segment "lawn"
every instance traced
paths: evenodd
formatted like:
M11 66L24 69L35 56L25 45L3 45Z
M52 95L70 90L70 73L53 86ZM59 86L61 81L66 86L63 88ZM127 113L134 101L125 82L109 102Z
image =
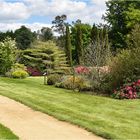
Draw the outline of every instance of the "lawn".
M35 78L31 77L23 80L21 79L14 79L4 78L0 77L0 94L9 97L22 103L34 109L51 115L61 120L73 123L90 131L105 138L120 139L140 139L140 100L117 100L105 97L97 96L75 92L68 90L56 88L52 86L43 85L43 77L37 77Z
M8 139L6 140L11 139L13 140L14 139L18 140L17 139L19 138L11 132L12 131L0 124L0 139L2 140L6 139L4 140Z

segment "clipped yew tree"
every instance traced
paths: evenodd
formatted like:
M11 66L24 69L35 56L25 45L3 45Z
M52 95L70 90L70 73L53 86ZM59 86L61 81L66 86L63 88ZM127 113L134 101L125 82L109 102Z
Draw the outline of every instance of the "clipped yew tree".
M28 67L32 67L36 68L42 72L42 73L46 72L51 73L65 73L69 67L69 65L67 64L65 52L58 47L57 48L56 44L50 41L46 42L36 42L36 43L33 48L22 51L21 55L21 59L22 63L23 63Z

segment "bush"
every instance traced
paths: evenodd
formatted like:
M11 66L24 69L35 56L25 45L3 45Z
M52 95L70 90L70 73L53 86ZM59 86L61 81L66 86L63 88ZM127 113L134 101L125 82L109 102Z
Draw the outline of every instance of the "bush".
M50 85L55 85L56 83L61 81L61 75L57 74L50 74L47 78L47 84Z
M138 80L140 76L140 48L134 48L136 49L128 50L124 50L119 54L115 57L114 58L112 62L111 62L109 66L110 72L108 76L106 77L107 81L106 81L108 85L108 90L112 92L114 88L115 90L116 88L121 86L129 81L129 82Z
M27 69L25 65L24 64L16 63L12 66L11 70L15 71L16 70L25 70L26 72Z
M133 99L140 98L140 80L138 80L135 82L126 84L119 88L120 89L115 90L112 96L113 98L122 99Z
M34 67L27 67L27 73L28 71L29 75L34 76L42 76L43 75L41 71L38 69Z
M90 83L92 87L92 90L97 92L102 91L103 85L102 83L104 83L105 77L105 75L109 72L109 68L106 66L102 66L104 67L90 67L90 70L88 74L83 76L87 76L86 77Z
M10 70L12 65L15 63L16 59L16 50L17 50L16 48L15 41L10 39L11 38L7 38L2 42L0 42L0 75L6 75L4 74Z
M80 91L87 91L91 90L91 87L89 82L84 78L80 76L74 76L76 77L72 76L65 76L61 79L63 80L59 83L55 83L57 84L54 86L67 89L78 89Z
M16 63L11 67L11 70L5 73L7 74L4 74L8 77L15 78L26 78L28 75L27 71L25 70L27 70L25 65L24 64Z
M89 75L88 74L90 73L90 69L87 67L83 66L79 66L74 69L77 74Z
M26 71L22 70L14 70L16 71L12 72L11 76L14 78L18 78L22 79L27 77L28 75L28 73Z

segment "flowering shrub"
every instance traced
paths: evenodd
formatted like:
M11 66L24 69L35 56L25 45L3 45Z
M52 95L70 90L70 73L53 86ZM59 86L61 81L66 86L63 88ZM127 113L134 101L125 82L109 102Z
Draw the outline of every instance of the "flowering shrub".
M127 84L123 86L118 90L115 90L112 96L115 98L120 99L135 99L140 97L140 79L135 82L128 84Z
M32 76L42 76L42 73L36 68L31 67L27 67L27 72Z
M78 74L89 74L90 73L90 69L86 67L82 66L79 66L75 68L75 72Z

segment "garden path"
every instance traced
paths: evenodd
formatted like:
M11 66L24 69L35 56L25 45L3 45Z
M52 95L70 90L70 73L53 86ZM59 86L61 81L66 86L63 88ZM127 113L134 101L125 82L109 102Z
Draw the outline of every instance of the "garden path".
M64 122L58 120L50 116L40 112L36 111L35 111L24 105L20 103L6 97L2 96L0 96L0 122L10 129L18 136L19 136L20 140L101 140L103 139L83 129L71 124Z

